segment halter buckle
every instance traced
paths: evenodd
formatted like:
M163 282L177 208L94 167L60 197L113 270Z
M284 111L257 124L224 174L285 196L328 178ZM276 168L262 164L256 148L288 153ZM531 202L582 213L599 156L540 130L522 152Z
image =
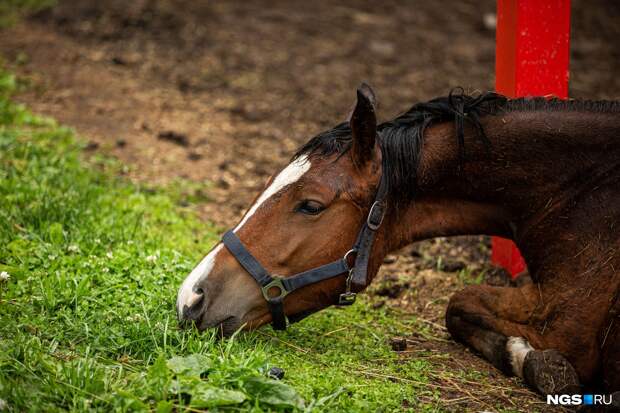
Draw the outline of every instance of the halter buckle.
M264 297L267 301L271 301L279 298L283 299L289 293L284 286L281 278L273 278L273 280L261 288L262 293ZM269 290L276 287L279 291L277 295L273 296L269 295Z
M370 230L376 231L381 225L384 218L385 212L385 207L384 203L379 201L375 201L372 205L368 214L367 219L367 225Z
M338 306L349 306L353 304L356 300L356 293L351 291L351 284L353 273L353 269L350 269L346 281L346 288L345 292L339 295Z

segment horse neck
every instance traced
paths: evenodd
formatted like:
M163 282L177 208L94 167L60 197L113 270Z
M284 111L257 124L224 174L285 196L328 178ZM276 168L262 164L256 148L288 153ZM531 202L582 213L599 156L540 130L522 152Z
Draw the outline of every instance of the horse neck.
M541 255L549 242L558 243L556 226L565 227L569 221L576 238L583 238L601 231L603 226L611 224L599 220L600 201L614 210L607 215L620 222L620 156L620 114L567 111L515 111L482 118L482 125L491 144L490 151L474 137L474 128L466 130L466 161L461 165L453 124L440 124L427 130L421 154L417 185L419 189L414 201L400 213L397 219L391 219L388 231L392 238L386 249L396 249L413 241L439 236L481 234L496 235L514 239L521 249L528 263L542 261Z

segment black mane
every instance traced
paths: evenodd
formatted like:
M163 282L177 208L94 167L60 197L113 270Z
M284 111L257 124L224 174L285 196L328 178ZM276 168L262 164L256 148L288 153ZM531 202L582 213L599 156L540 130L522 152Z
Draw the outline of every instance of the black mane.
M412 200L416 189L418 163L425 130L430 125L448 121L454 122L461 163L465 160L464 126L468 122L477 132L475 137L490 148L489 142L480 123L480 116L516 111L534 111L538 110L559 111L620 112L620 101L592 101L547 99L543 97L511 99L496 93L488 92L475 96L464 94L461 88L456 88L447 96L416 104L403 114L392 120L378 125L378 141L382 151L383 171L387 179L390 205L396 205ZM351 130L348 123L344 122L331 129L320 134L310 140L298 150L293 159L303 155L311 156L328 156L336 154L341 156L347 153L351 146Z

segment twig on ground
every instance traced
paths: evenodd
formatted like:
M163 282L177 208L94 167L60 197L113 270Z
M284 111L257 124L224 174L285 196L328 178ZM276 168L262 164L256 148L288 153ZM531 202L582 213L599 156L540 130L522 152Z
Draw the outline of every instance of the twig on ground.
M293 344L273 335L265 333L259 330L255 331L262 335L278 341L301 352L306 353L310 352L311 350L301 348Z

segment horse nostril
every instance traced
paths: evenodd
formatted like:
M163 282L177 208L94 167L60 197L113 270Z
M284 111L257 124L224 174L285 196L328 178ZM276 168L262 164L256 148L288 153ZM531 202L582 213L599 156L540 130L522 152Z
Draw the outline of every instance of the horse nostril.
M193 320L197 320L200 316L205 296L203 289L195 286L192 290L192 296L188 299L187 303L183 306L183 310L182 315L184 319Z

